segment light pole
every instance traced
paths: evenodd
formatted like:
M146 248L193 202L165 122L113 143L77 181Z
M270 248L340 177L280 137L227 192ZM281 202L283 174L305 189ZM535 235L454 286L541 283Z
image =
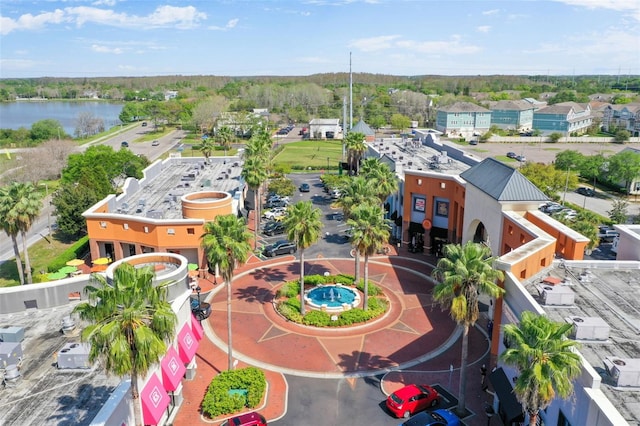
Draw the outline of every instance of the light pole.
M49 199L48 186L49 185L45 182L44 184L45 188L45 196L44 207L47 213L47 235L51 235L50 213L50 209L51 203ZM49 244L51 244L52 243L50 239L49 240Z
M328 172L330 165L330 157L327 157L327 172Z
M197 293L198 307L198 313L197 311L198 318L201 324L202 318L202 314L201 316L202 311L200 299L201 287L198 285L195 289Z

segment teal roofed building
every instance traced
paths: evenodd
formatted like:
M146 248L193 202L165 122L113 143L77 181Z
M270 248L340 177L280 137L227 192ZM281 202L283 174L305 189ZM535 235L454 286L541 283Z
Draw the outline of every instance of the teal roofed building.
M351 128L350 132L356 132L364 134L367 142L371 142L375 140L375 131L368 125L362 120L361 120Z

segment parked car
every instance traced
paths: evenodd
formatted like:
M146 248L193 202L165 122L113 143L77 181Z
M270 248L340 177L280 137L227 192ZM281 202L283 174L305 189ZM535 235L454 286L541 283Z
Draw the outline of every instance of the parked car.
M413 416L408 420L401 424L400 426L461 426L461 420L457 415L450 410L444 409L439 409L432 412L421 412Z
M159 146L159 144L160 144L158 140L154 140L151 145L154 146Z
M518 161L521 162L526 162L526 157L523 155L518 155L514 158Z
M310 185L307 183L302 183L299 188L300 192L310 192Z
M121 147L127 148L129 147L129 143L126 141L122 141L121 143Z
M285 231L285 227L283 223L279 221L273 221L266 223L263 229L263 233L268 236L271 236L279 234L283 234Z
M330 193L330 197L333 199L337 199L340 198L341 194L340 190L336 189L332 189Z
M441 397L435 389L428 385L414 384L410 384L396 391L389 395L386 401L387 408L398 418L403 417L408 418L415 413L422 411L430 407L435 407L440 401Z
M516 159L517 155L515 152L509 152L505 155L509 158Z
M617 230L613 229L603 229L601 228L598 234L598 237L601 242L606 242L604 243L612 242L615 238L619 236L619 232Z
M288 201L284 199L279 199L281 200L277 200L265 203L265 208L283 208L288 206L289 202Z
M292 254L296 252L297 248L296 244L290 241L286 240L280 240L265 247L263 251L263 254L268 257L272 257L277 255L288 254Z
M591 197L595 196L596 193L595 192L592 188L580 187L576 189L576 193L586 196Z
M266 420L261 414L254 412L246 413L229 419L227 425L230 426L267 426Z
M469 145L478 145L478 140L476 139L472 139L469 141Z
M286 208L284 207L277 207L263 213L263 217L266 219L274 219L277 217L281 217L286 215Z
M147 122L142 122L141 125L142 127L146 127L147 126Z

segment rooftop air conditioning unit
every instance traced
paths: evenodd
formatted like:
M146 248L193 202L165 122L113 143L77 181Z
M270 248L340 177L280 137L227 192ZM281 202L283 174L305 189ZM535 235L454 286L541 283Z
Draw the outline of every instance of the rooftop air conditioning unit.
M570 306L574 304L575 296L574 292L567 286L558 285L556 286L546 286L546 285L542 287L542 291L541 295L545 305L549 305Z
M10 365L16 365L22 360L23 354L21 342L0 342L0 369L4 369Z
M609 337L610 327L601 317L586 317L572 316L565 319L567 322L573 324L573 330L571 334L572 338L576 340L595 340L606 341Z
M24 338L24 328L15 326L4 326L0 328L0 341L7 342L21 342Z
M67 343L57 354L57 369L87 369L92 367L89 360L90 345L85 343Z
M76 334L76 326L75 322L71 316L65 316L62 320L62 331L65 336L72 335Z
M640 387L640 359L635 359L612 357L606 357L603 361L608 374L614 381L615 387Z

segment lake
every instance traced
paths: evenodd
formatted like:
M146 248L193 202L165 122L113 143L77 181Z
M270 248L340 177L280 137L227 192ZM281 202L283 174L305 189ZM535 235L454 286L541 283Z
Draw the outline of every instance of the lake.
M32 124L38 121L46 119L52 119L60 122L67 134L74 136L78 115L82 112L90 112L96 117L103 119L106 129L120 125L119 115L123 107L123 103L112 103L100 101L77 101L73 102L63 101L18 101L6 103L0 103L0 128L18 129L22 127L30 129Z

